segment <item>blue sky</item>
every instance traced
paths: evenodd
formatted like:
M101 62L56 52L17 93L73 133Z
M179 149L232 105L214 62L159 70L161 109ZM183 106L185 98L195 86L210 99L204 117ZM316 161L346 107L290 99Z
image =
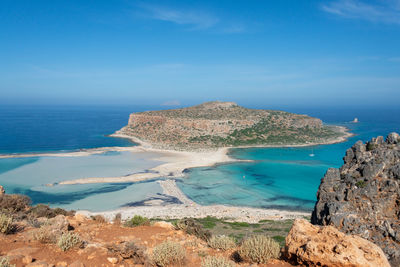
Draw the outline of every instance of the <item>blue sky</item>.
M0 104L143 104L186 105L212 100L227 100L245 104L282 106L299 105L346 106L383 105L397 105L400 98L400 0L328 0L224 1L102 1L98 0L88 1L32 1L4 0L0 3Z

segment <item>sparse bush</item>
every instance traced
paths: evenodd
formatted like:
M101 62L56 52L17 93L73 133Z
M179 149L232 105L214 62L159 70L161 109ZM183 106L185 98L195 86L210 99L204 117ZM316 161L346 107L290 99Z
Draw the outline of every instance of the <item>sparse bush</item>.
M132 227L134 227L144 225L150 225L150 222L148 218L137 215L134 216L134 217L129 220L128 219L125 223L125 226Z
M14 229L13 220L11 216L7 216L6 214L0 214L0 232L4 234L8 234L11 233Z
M101 224L103 224L107 222L107 221L104 216L100 215L94 215L96 216L91 216L91 219Z
M145 264L148 262L148 258L143 247L136 245L136 243L131 241L132 242L125 242L122 244L113 244L107 247L110 253L114 254L115 255L124 259L133 259L134 264Z
M225 258L221 257L212 256L208 256L203 260L202 261L201 267L235 267L236 265L234 262Z
M359 188L364 188L366 186L366 182L364 180L361 180L357 181L355 185Z
M114 224L119 225L121 224L122 218L122 217L121 213L117 213L114 218L113 221Z
M245 239L238 251L240 258L246 261L257 263L267 263L270 259L274 258L278 258L280 253L280 247L278 243L269 237L264 235L256 235L246 240Z
M211 232L208 230L203 229L202 225L196 222L194 219L189 218L187 219L183 219L176 222L176 229L185 231L187 234L194 235L199 238L204 240L207 241L211 238Z
M53 231L49 231L48 227L46 227L46 224L43 224L40 228L33 231L32 232L32 237L33 239L38 241L41 243L56 243L58 236Z
M25 211L28 209L31 202L30 198L26 196L22 195L12 194L5 194L0 197L0 209L2 212L6 212L12 214L23 211Z
M40 218L40 217L53 218L57 216L58 215L63 215L65 216L74 215L74 211L67 211L63 209L59 208L55 208L53 209L51 208L47 205L41 204L39 204L30 208L29 213L35 217Z
M6 257L0 257L0 267L14 267L17 265L13 264L10 264L9 259Z
M236 244L233 238L223 235L219 235L221 236L215 236L211 237L208 241L208 244L211 248L216 249L227 250L236 247Z
M82 244L82 242L78 234L72 233L73 232L69 232L62 234L58 240L57 245L62 249L60 250L66 251L72 248L81 244Z
M166 241L156 246L153 250L152 256L152 260L156 266L164 267L170 264L182 264L185 258L185 251L181 245L175 242L170 241Z

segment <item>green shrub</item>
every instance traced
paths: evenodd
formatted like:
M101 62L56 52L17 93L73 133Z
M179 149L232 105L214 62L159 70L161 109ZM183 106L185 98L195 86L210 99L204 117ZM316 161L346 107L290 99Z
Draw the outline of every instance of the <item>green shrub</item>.
M10 264L9 259L6 257L0 257L0 267L14 267L17 265L13 264Z
M218 236L213 236L208 240L208 244L211 248L216 249L227 250L236 247L236 244L233 238L228 236L222 235Z
M202 260L201 267L234 267L237 265L232 261L222 257L209 256Z
M203 229L202 225L197 222L193 219L189 218L190 219L183 219L176 222L176 229L185 231L187 234L194 235L199 238L204 240L207 241L211 238L211 232L208 230Z
M181 245L175 242L170 241L166 241L156 246L153 250L152 256L152 260L156 266L158 266L162 267L167 266L171 264L182 264L185 258L185 251Z
M280 247L278 243L269 237L264 235L255 235L248 239L244 240L238 252L240 256L240 258L246 261L257 263L267 263L270 259L274 258L278 258L280 253Z
M128 219L125 223L125 226L132 227L134 227L144 225L150 225L150 222L148 218L137 215L134 216L134 217L129 220Z
M366 186L366 182L364 180L361 180L357 181L355 185L359 188L364 188Z
M372 143L368 142L366 147L367 151L371 151L375 149L377 146L377 144Z
M57 245L62 249L60 250L66 251L72 248L81 244L82 244L82 242L78 234L72 233L73 232L69 232L62 234L58 240Z
M14 229L13 220L11 216L7 216L6 214L0 214L0 232L4 234L8 234L11 233Z

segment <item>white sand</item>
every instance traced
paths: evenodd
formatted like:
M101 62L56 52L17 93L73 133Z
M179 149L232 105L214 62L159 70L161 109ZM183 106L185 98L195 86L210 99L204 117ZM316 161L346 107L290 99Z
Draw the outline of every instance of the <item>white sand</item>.
M115 183L128 182L134 182L161 177L169 178L182 177L185 169L197 167L210 166L220 163L234 162L239 160L231 158L227 155L229 148L220 148L215 150L197 151L178 151L152 148L150 144L144 142L136 138L119 134L114 134L113 137L128 138L141 145L140 146L128 147L109 147L83 150L75 152L63 153L16 154L8 155L0 155L0 158L10 158L40 156L62 157L81 156L85 156L104 153L110 151L151 152L159 154L155 159L164 163L143 173L136 173L131 175L118 177L90 177L64 181L59 184ZM199 218L209 216L220 218L231 218L232 220L253 223L263 220L275 220L297 218L310 215L309 213L297 211L289 211L243 207L236 207L220 205L201 206L191 200L177 187L174 179L170 179L163 181L159 181L165 195L173 196L180 200L182 204L157 205L124 208L112 211L100 212L78 211L86 216L100 214L111 220L117 213L121 213L123 219L129 218L135 215L145 216L149 218L177 218L194 217ZM338 127L338 130L345 134L344 136L321 143L311 143L300 145L293 145L289 147L308 146L322 144L331 144L345 141L349 137L353 135L344 127ZM260 146L263 147L284 147L282 146Z
M228 218L232 221L236 221L252 223L256 223L262 220L280 220L297 218L301 218L305 216L310 216L310 213L305 212L280 210L243 207L239 207L220 205L203 206L198 204L187 198L176 185L174 180L159 181L163 189L164 194L176 197L184 204L158 205L131 207L123 208L111 211L100 212L78 211L77 213L87 216L96 215L102 215L111 221L119 212L124 220L132 217L136 215L144 216L148 218L174 219L191 218L203 218L209 216L220 218Z

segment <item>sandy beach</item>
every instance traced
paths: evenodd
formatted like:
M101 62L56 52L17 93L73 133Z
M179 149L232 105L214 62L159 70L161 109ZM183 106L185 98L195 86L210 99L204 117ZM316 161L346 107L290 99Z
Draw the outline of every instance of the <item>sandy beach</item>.
M123 219L127 219L137 215L144 216L148 218L173 219L192 218L203 218L209 216L227 219L232 221L236 221L252 223L256 223L262 220L281 220L298 218L302 218L306 216L310 216L310 212L292 211L244 207L217 205L202 206L187 198L176 185L173 179L163 181L159 181L165 195L173 196L180 200L183 204L154 205L150 203L145 206L130 207L109 211L101 212L79 211L77 213L87 216L102 215L107 219L111 221L115 216L116 214L120 213Z
M0 158L5 158L30 157L34 156L43 157L79 157L105 153L111 151L138 153L152 153L156 155L152 160L161 161L161 164L145 171L124 176L114 177L89 177L63 181L57 184L65 185L99 183L116 183L137 182L150 179L165 178L162 180L158 181L163 191L164 195L176 198L181 203L175 204L166 204L155 202L145 202L143 206L126 207L115 210L102 212L78 211L78 212L87 216L100 214L111 220L116 214L121 213L122 218L127 218L137 215L145 216L149 218L171 218L202 217L211 216L219 218L231 218L232 220L253 223L263 220L275 220L297 218L311 215L308 212L279 210L219 205L202 206L189 199L178 187L175 182L175 178L183 177L186 169L198 167L211 166L217 164L241 161L248 161L230 158L228 154L230 148L227 147L210 150L198 151L178 151L154 148L149 144L142 141L134 137L117 134L113 134L112 137L127 138L140 145L129 147L108 147L92 149L88 149L72 152L52 153L22 154L0 155ZM344 127L338 126L338 130L342 132L344 135L333 140L329 140L323 143L312 143L288 146L286 147L296 147L309 146L323 144L331 144L345 141L349 137L353 135ZM277 147L275 146L261 146L264 147Z

